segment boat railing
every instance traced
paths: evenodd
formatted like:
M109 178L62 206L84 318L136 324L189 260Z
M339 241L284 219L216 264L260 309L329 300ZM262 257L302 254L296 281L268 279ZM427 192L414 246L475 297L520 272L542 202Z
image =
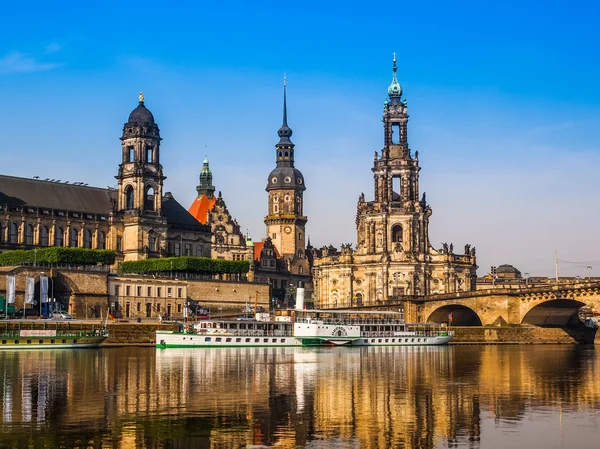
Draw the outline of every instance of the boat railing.
M292 331L257 329L259 330L245 329L238 330L234 329L210 329L210 333L205 329L202 329L192 332L193 333L204 336L219 336L248 337L253 337L251 336L260 337L292 337Z
M417 331L411 331L407 330L403 331L365 331L361 332L361 337L402 337L406 336L415 337L427 337L448 336L453 336L455 332L441 329L431 329L433 330Z
M77 337L98 337L105 336L105 332L100 329L88 330L79 330L81 331L73 330L61 330L57 331L56 335L36 335L33 333L29 335L22 335L21 330L17 329L12 329L8 330L4 330L0 331L0 338L34 338L48 338Z

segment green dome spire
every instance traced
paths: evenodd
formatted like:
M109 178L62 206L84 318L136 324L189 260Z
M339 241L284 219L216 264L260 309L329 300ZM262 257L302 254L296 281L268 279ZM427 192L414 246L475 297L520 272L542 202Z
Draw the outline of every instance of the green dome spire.
M388 95L390 99L395 98L399 99L402 95L402 86L398 83L397 78L396 54L394 51L393 64L393 78L392 82L388 88Z

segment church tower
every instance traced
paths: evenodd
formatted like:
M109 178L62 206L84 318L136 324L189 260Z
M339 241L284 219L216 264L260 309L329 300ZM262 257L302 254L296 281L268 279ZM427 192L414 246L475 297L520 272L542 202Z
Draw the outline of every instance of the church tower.
M127 123L124 124L122 138L122 159L117 176L118 186L117 208L124 216L124 228L122 236L117 237L117 248L120 246L126 260L136 260L159 253L159 238L166 236L166 221L162 213L162 190L165 177L160 162L160 132L152 114L145 106L143 93L140 93L139 104L130 114Z
M283 119L283 123L277 133L280 139L275 148L276 168L269 174L266 190L268 194L268 213L264 221L267 227L267 234L282 257L287 260L291 270L296 270L294 274L308 274L308 264L305 253L305 227L307 219L303 211L303 193L305 189L304 178L301 172L294 165L294 159L295 145L291 142L292 130L287 123L286 81L284 77ZM293 268L294 258L304 261Z

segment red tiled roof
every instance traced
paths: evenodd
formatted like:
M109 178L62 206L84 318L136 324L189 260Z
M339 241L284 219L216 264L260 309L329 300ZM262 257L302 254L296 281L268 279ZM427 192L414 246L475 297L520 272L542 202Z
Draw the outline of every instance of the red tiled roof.
M191 215L202 224L206 224L208 220L208 212L212 210L216 202L216 196L213 196L210 200L204 193L200 198L196 198L193 203L188 210Z
M254 259L259 262L262 249L263 251L265 241L263 240L259 242L254 242ZM281 259L281 258L280 254L275 246L273 246L274 251L276 260L277 259Z

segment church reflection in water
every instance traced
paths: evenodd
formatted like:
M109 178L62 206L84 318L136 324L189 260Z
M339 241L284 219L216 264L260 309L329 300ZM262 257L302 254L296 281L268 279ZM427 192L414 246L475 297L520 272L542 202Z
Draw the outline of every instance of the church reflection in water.
M593 348L569 347L485 347L373 348L337 348L325 349L277 348L183 349L160 350L133 348L71 351L67 350L0 352L1 433L7 446L152 447L235 448L253 446L285 448L307 447L318 448L389 448L481 447L487 438L508 439L516 432L525 433L533 416L564 433L570 415L600 418L600 364ZM585 432L599 432L589 419L587 426L577 426L577 438L586 438Z

